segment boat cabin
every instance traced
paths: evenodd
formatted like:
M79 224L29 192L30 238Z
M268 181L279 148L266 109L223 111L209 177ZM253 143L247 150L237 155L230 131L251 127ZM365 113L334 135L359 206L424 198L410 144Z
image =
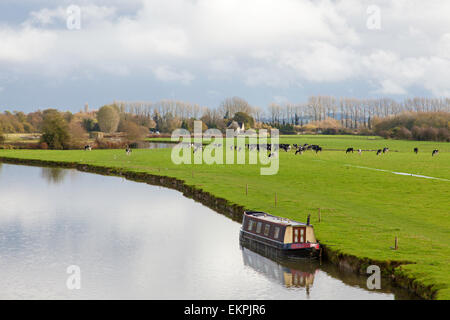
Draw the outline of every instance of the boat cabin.
M309 250L314 249L314 251L319 249L319 245L315 236L313 226L308 223L303 223L288 219L271 215L264 212L246 211L244 214L241 232L241 237L242 238L258 242L262 244L284 250L308 249Z

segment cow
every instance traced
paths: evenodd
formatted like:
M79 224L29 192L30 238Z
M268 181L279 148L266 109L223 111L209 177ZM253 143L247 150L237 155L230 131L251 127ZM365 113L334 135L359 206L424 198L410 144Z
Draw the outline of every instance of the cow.
M416 146L414 149L414 153L418 154L418 149Z
M125 150L127 155L130 155L132 151L132 150L128 145Z
M377 156L382 153L382 150L380 149L378 149L376 153Z
M358 149L359 156L360 155L362 154L362 150L360 149Z
M85 151L91 151L92 149L90 145L85 145L84 148Z
M384 147L382 152L385 153L387 153L389 150L389 148L385 147Z
M434 149L432 152L432 156L434 156L436 154L437 155L439 151L438 149Z
M301 146L299 146L295 153L296 156L299 152L301 156L303 153L304 148Z
M316 151L317 154L318 151L322 151L322 148L318 145L312 145L310 146L308 146L308 150L309 148L310 147L311 147L311 149Z
M349 147L348 149L347 147L346 154L350 152L352 152L353 154L354 150L353 147Z
M279 147L287 152L291 149L291 146L288 144L280 144Z

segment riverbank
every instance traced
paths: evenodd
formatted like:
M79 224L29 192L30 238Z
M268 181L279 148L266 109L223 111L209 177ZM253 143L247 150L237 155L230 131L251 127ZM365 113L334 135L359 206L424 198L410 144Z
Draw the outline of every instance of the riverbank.
M135 150L130 158L120 150L100 150L91 152L77 151L12 151L6 150L0 152L0 160L9 163L45 166L57 166L102 174L122 176L128 179L173 188L219 212L239 222L245 208L267 211L282 216L303 221L308 213L316 212L313 206L322 206L322 218L320 223L314 214L311 222L316 226L317 234L326 249L326 257L334 263L356 272L365 273L367 265L378 264L385 275L391 277L392 281L425 298L448 299L448 293L448 271L443 264L447 258L446 251L446 243L435 243L433 249L421 252L418 248L427 246L426 239L427 234L422 232L422 242L418 245L417 240L418 229L414 228L423 210L419 210L417 215L408 215L411 221L401 222L406 216L391 216L380 221L380 213L376 214L379 204L370 213L365 210L377 201L363 205L367 198L356 201L364 213L357 215L359 211L354 201L345 207L345 203L336 200L336 196L330 198L327 188L321 188L322 193L313 192L324 183L330 184L330 175L323 181L311 179L305 170L296 170L295 165L299 161L291 159L289 155L284 156L279 175L275 177L263 177L258 174L259 170L254 166L176 166L170 163L170 152L166 150ZM323 166L327 159L323 156L320 162L312 153L305 158L307 165L315 167L316 174L323 170L342 172L347 174L344 178L349 178L347 170L354 170L338 167L331 162ZM359 184L356 188L346 181L346 189L340 189L338 181L334 182L333 194L345 195L345 191L354 192L361 187L361 177L374 180L378 173L369 172L358 175ZM445 210L446 189L442 199L438 195L434 199L436 208ZM442 190L442 186L430 181L418 181L419 187L423 184ZM398 235L400 240L400 249L396 251L392 249L394 235ZM276 207L273 200L273 190L277 190L278 201ZM407 179L407 177L393 177L383 176L388 180ZM292 172L304 174L303 181L297 181L300 177ZM440 216L440 210L434 210L435 218ZM449 230L445 223L440 223L443 229ZM435 228L434 233L440 236L440 230ZM248 195L246 195L246 185L248 185ZM401 212L406 208L399 206ZM419 229L427 226L425 222ZM404 191L399 196L404 197ZM369 195L377 198L376 194Z

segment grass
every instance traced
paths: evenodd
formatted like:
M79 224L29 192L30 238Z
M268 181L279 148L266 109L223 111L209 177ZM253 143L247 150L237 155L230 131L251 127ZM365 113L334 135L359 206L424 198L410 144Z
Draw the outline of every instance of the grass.
M436 298L450 300L450 143L423 142L387 140L376 137L333 136L289 136L280 138L282 143L318 143L325 149L344 149L349 146L369 150L389 147L391 152L378 156L373 152L346 154L342 151L327 151L317 154L309 151L300 156L293 153L280 152L280 166L278 174L271 176L260 176L260 165L174 165L171 160L171 151L167 149L135 149L130 157L122 150L96 150L89 152L75 150L65 151L37 150L0 150L0 157L74 162L113 167L176 177L215 195L254 210L259 210L302 221L310 214L318 237L322 242L344 253L375 260L392 261L410 261L414 264L401 265L401 273L416 279L421 283L438 289ZM394 174L390 171L418 174L443 179L437 180ZM396 235L399 240L399 251L392 250ZM431 151L436 148L441 152L436 156L431 158ZM317 210L321 208L321 223L317 221ZM420 151L417 155L411 151L417 146ZM366 168L381 169L388 171L374 171ZM277 206L273 203L277 192ZM244 193L248 183L248 196Z

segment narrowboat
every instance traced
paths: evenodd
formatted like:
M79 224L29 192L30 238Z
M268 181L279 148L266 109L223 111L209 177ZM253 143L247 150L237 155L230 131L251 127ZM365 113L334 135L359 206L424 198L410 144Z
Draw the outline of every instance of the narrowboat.
M267 250L275 250L283 254L301 256L305 256L314 257L320 255L320 245L315 236L313 227L309 222L309 215L307 224L271 215L264 212L250 211L245 211L244 213L240 235L240 241L241 245L251 248L257 248Z

